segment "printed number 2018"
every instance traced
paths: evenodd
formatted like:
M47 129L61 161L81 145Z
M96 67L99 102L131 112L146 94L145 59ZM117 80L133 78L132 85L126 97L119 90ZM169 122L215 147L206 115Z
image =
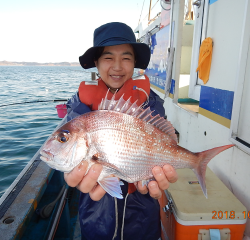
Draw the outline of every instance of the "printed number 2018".
M223 211L225 212L221 211L212 211L213 217L212 215L212 219L222 219L222 218L226 219L230 218L231 219L235 219L235 211ZM245 211L242 212L244 219L249 218L250 220L250 211L247 212ZM240 218L238 217L237 217L238 219Z
M222 219L224 217L226 219L231 218L229 219L234 219L235 217L235 211L229 211L231 212L226 211L224 212L220 211L216 212L218 211L212 211L213 214L212 219L217 219L218 216L218 219Z

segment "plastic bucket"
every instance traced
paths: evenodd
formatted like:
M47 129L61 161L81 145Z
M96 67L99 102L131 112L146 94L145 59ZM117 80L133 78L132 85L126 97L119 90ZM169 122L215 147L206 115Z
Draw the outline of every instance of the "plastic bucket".
M61 105L56 105L56 107L59 119L60 118L64 118L67 113L67 109L66 104L59 104Z

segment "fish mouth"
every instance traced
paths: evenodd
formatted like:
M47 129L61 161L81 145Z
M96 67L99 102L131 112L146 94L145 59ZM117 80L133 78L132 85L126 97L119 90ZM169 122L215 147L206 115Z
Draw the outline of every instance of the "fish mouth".
M54 157L55 156L51 153L47 151L43 150L41 152L40 150L41 157L40 155L40 159L46 162L48 161L52 161Z

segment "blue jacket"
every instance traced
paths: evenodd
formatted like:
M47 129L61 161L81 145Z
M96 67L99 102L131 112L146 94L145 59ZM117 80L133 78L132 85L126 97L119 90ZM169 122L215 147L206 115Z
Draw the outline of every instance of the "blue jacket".
M109 194L105 194L103 198L99 201L93 201L88 194L80 193L79 210L79 216L82 236L82 240L121 240L121 233L123 236L123 240L159 240L161 231L160 220L160 210L158 201L152 198L149 194L143 195L137 191L131 194L127 195L128 189L128 183L124 181L124 186L122 188L124 198L120 199L112 198ZM80 102L78 94L77 92L67 103L67 121L87 112L91 111L89 107ZM163 100L155 93L151 89L149 97L149 101L146 107L150 106L150 110L155 110L153 115L159 114L162 116L166 115L163 106Z

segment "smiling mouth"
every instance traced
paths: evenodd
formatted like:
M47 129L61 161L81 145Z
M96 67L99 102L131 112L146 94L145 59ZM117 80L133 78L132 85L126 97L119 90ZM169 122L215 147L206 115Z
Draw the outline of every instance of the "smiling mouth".
M110 77L114 79L119 80L123 78L123 75L110 75Z

